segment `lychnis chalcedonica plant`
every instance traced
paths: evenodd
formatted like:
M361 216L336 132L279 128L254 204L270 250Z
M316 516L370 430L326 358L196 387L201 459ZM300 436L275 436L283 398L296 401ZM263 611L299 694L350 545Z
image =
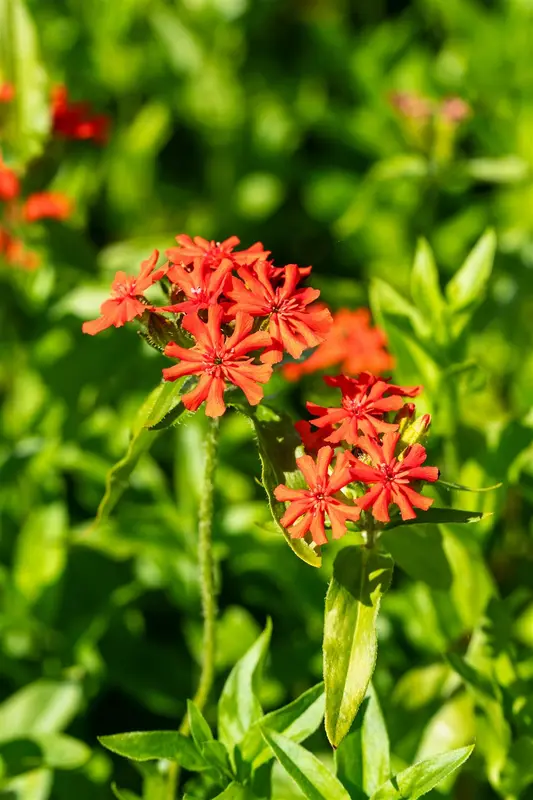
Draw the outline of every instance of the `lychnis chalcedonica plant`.
M186 420L203 407L209 424L204 445L204 475L198 512L198 547L203 616L202 666L197 689L178 730L123 733L100 738L105 747L136 762L144 779L144 798L270 798L274 758L311 800L417 798L429 791L469 758L471 745L428 758L391 775L387 730L371 681L377 654L376 622L382 598L389 588L393 573L394 529L420 523L467 523L482 518L480 513L436 506L442 490L465 488L442 480L438 465L428 464L425 443L431 424L430 413L417 414L415 400L423 391L422 385L402 385L368 371L327 376L328 405L307 402L309 419L295 422L277 406L275 396L264 401L264 388L277 368L303 362L315 347L327 348L333 318L315 288L306 285L312 268L291 264L279 267L259 242L241 251L236 236L219 243L181 235L161 262L157 250L142 264L138 277L118 272L98 319L84 323L83 330L92 335L136 320L144 340L170 360L163 370L163 379L141 408L126 456L111 470L98 514L99 522L111 514L139 457L150 447L154 433ZM321 549L331 540L347 541L337 553L326 598L323 645L324 680L281 709L263 714L258 691L271 633L271 623L230 673L218 702L217 739L203 714L213 686L216 643L217 593L214 580L212 537L213 490L220 425L229 409L246 417L252 425L262 469L262 483L274 519L268 535L284 536L293 553L311 567L321 567ZM301 745L324 721L327 736L334 751L334 771ZM456 286L464 288L473 279L471 261L455 276ZM113 786L116 797L133 800L132 792ZM145 297L151 287L160 293L159 301Z

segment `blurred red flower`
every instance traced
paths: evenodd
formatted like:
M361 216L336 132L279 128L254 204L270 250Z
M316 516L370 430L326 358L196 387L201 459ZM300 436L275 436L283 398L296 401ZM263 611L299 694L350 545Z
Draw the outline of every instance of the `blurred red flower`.
M18 178L14 171L4 165L0 156L0 201L8 202L16 198L20 191L20 186Z
M44 218L50 218L60 220L64 220L68 218L72 212L72 201L61 193L49 192L32 193L25 201L23 208L23 216L27 222L34 222Z
M97 115L93 114L90 104L83 102L71 102L68 97L67 87L61 85L54 88L52 94L52 125L53 133L71 139L81 139L86 140L91 139L100 144L105 144L109 136L110 118L105 115Z
M5 82L0 84L0 103L5 103L9 102L13 100L15 95L15 89L13 85L9 82Z
M333 314L333 323L324 342L306 359L300 363L289 363L284 366L283 373L288 380L298 380L304 375L327 369L334 366L340 366L340 370L347 375L356 375L365 370L374 373L381 373L392 369L394 365L393 357L385 350L387 341L385 333L377 327L372 327L370 310L363 308L355 310L341 309Z
M25 269L31 270L37 267L39 263L39 258L37 254L31 251L25 250L23 241L13 236L9 231L4 228L0 227L0 259L4 259L7 264Z

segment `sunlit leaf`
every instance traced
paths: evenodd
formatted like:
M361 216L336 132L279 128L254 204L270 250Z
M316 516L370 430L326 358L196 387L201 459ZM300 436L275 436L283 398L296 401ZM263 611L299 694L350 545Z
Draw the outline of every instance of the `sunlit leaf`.
M324 687L322 683L310 689L285 707L269 713L252 726L246 735L240 747L242 756L245 760L252 762L255 769L265 763L272 757L270 748L266 745L262 736L262 729L266 729L280 733L293 741L300 742L309 737L319 726L324 716L325 702Z
M269 618L265 629L255 643L233 668L224 686L218 705L218 723L219 737L231 753L236 744L240 744L250 729L262 716L262 710L258 697L258 691L261 678L263 665L267 655L272 629L272 625Z
M26 686L4 701L0 706L0 740L23 736L35 736L60 732L68 725L79 709L82 698L81 687L75 682L58 682L46 680L40 680Z
M426 511L419 511L416 518L412 520L403 520L399 519L392 521L386 526L385 530L389 531L399 527L419 525L423 523L441 524L452 523L466 524L478 522L491 516L493 514L473 511L467 511L456 509L437 508L433 506Z
M415 800L430 791L452 772L462 765L468 759L474 748L471 746L457 749L450 752L435 756L412 766L395 775L392 779L379 788L377 792L371 796L371 800Z
M324 627L324 672L326 696L326 712L325 717L326 731L331 744L336 747L348 733L366 693L375 666L377 651L376 621L382 596L390 586L393 564L390 557L362 547L346 547L338 553L335 561L332 579L327 594Z
M193 741L176 731L151 731L147 732L136 732L103 736L99 737L99 742L108 749L124 757L138 761L165 759L175 761L185 768L192 771L205 769L206 765Z
M489 230L481 238L467 257L464 263L449 282L446 288L446 294L454 316L453 323L453 332L457 336L463 331L476 307L483 301L492 271L494 258L496 250L496 237L494 232Z
M350 800L350 796L342 784L317 757L303 747L280 734L264 729L263 735L278 761L297 784L308 800Z

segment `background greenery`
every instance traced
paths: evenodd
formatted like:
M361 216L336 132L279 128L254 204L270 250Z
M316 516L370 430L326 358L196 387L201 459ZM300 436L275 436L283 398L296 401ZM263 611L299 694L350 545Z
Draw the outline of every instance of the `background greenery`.
M130 486L106 526L91 527L109 467L124 454L136 410L159 379L163 361L128 328L91 338L81 334L81 321L94 316L116 269L133 272L154 246L168 247L177 232L220 239L236 233L246 246L260 239L280 263L314 264L313 281L333 308L371 304L399 362L396 377L428 384L419 406L435 415L429 462L440 464L447 479L475 486L505 483L497 493L458 496L461 507L495 512L478 526L405 529L393 585L382 606L376 686L389 727L396 766L478 739L478 747L455 785L444 786L445 795L458 798L531 797L533 597L531 519L533 499L533 268L533 7L529 0L360 0L211 0L29 1L27 19L19 2L0 0L0 17L16 6L23 24L3 44L4 71L13 51L20 56L18 92L31 82L35 114L17 107L20 125L5 150L25 173L25 190L54 189L76 199L72 221L32 226L29 243L41 253L41 266L31 274L2 266L0 504L1 517L0 742L7 796L25 800L110 798L110 779L137 790L140 779L129 765L100 748L96 735L176 726L193 691L200 645L199 592L196 575L196 518L204 426L201 415L159 435L132 475ZM272 616L274 637L262 701L267 710L289 701L320 679L323 605L335 547L325 548L322 571L303 564L265 524L268 516L249 424L233 412L224 417L215 532L220 585L218 685ZM468 327L454 344L439 341L440 321L423 288L418 321L398 297L409 297L411 266L418 236L428 237L445 284L488 225L496 230L498 247L493 277L478 284L468 306ZM47 93L58 82L112 118L109 144L47 139ZM416 92L437 101L458 94L471 105L470 117L447 128L438 118L426 132L392 107L392 92ZM293 386L274 379L268 394L298 417L322 391L318 377ZM484 641L496 700L455 658L479 649ZM8 740L18 736L40 743L44 757L11 751ZM275 800L302 796L278 773ZM309 745L318 753L327 751L325 736L317 733ZM37 761L41 766L9 781Z

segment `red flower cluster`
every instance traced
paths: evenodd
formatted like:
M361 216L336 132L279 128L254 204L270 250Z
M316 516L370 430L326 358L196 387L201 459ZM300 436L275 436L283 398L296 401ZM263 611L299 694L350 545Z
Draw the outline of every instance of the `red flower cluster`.
M259 403L263 395L262 385L268 381L272 373L272 364L278 362L285 351L299 356L306 348L320 344L326 336L331 322L330 312L314 302L320 293L300 285L311 269L294 266L275 267L260 242L244 250L235 250L240 241L234 236L221 243L182 235L177 237L178 246L165 251L169 262L155 270L159 254L156 250L144 264L138 277L117 273L112 288L112 296L101 306L101 318L83 325L83 332L94 334L112 326L119 327L135 318L141 318L152 338L155 329L164 332L164 355L179 359L178 365L162 370L165 380L175 380L187 375L199 377L196 387L182 397L184 405L195 412L205 400L207 416L217 417L225 412L224 392L228 384L240 387L251 405ZM156 308L144 298L145 290L164 277L171 303Z
M0 83L0 103L6 103L10 102L14 99L15 93L14 87L10 82Z
M345 375L355 375L365 370L375 373L385 372L393 368L393 359L386 350L386 335L381 329L371 326L371 318L369 309L361 308L354 311L342 309L334 313L332 326L325 341L306 359L299 363L290 363L284 366L283 373L287 379L293 381L298 380L304 375L336 367Z
M414 403L403 403L402 398L417 396L422 387L401 387L368 373L363 373L354 379L343 375L324 379L328 385L341 390L341 405L334 407L323 407L309 402L306 407L316 419L297 423L296 427L308 452L317 454L316 466L310 454L296 460L309 488L304 490L293 490L282 484L274 491L278 501L291 503L280 521L295 539L310 534L316 545L327 543L325 531L326 515L330 522L333 538L338 538L346 533L346 520L358 521L362 512L371 512L375 521L382 524L390 523L390 507L396 505L403 520L416 519L415 508L427 510L433 501L418 492L421 481L434 482L439 478L438 468L421 466L426 459L426 449L417 441L430 425L429 414L414 420ZM339 447L335 469L329 474L328 469L334 456L334 447ZM368 521L363 521L361 528L368 527ZM350 505L347 495L354 500Z
M100 144L105 144L109 137L109 131L110 119L105 115L93 115L90 105L85 102L73 102L69 100L67 88L63 86L56 86L52 93L52 129L54 134L65 138L86 140L91 139Z
M25 223L32 223L45 218L61 220L65 220L70 216L72 209L72 202L61 193L43 192L31 194L23 201L19 201L20 191L20 185L18 177L15 172L4 164L0 154L0 258L10 265L33 270L39 263L38 255L25 249L23 241L17 234L21 226Z

